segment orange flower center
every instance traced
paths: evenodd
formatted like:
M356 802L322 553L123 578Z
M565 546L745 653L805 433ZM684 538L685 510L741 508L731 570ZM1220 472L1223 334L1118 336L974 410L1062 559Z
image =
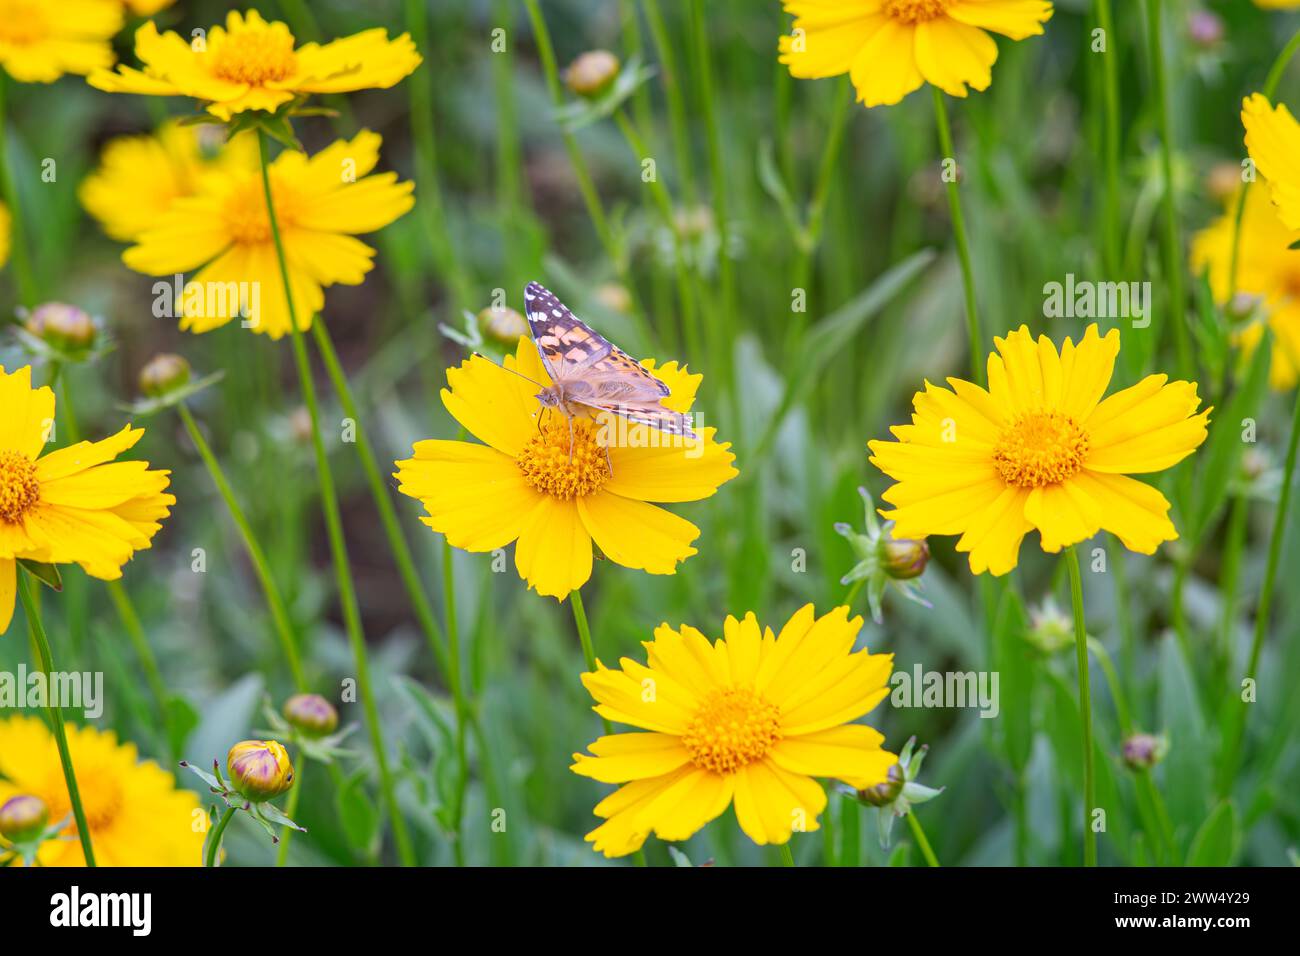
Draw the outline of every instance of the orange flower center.
M84 766L84 759L77 764L78 783L87 824L93 836L111 829L120 816L125 805L125 796L121 782L110 768L96 765ZM54 773L58 774L48 778L42 796L49 808L51 822L68 816L72 812L63 778L56 763ZM70 820L65 835L76 833L75 822Z
M240 187L232 191L222 213L228 234L236 244L258 244L272 242L272 234L270 220L267 214L264 186L259 178L253 177ZM285 190L274 174L271 178L276 217L282 233L292 224L294 217L290 205L285 198Z
M933 20L945 16L951 0L884 0L883 13L895 20L909 24Z
M700 705L681 739L696 767L718 773L732 773L762 758L781 738L779 709L753 690L745 688L718 689L709 694Z
M229 82L247 84L254 87L284 80L292 74L296 67L296 57L293 51L293 38L285 32L244 32L229 35L214 53L211 70L214 75Z
M1078 472L1086 459L1089 447L1088 436L1072 418L1058 411L1025 413L1014 420L1002 433L994 449L994 462L1001 479L1009 485L1030 488L1036 488L1064 481Z
M26 0L0 0L0 42L20 46L30 45L44 39L48 34L48 25L39 4Z
M562 500L569 500L596 493L611 478L606 449L596 438L597 426L590 418L576 418L571 421L563 413L551 413L546 415L537 435L531 438L517 459L517 464L527 481L538 491Z
M40 488L35 464L23 455L12 451L0 451L0 522L17 523L40 501Z

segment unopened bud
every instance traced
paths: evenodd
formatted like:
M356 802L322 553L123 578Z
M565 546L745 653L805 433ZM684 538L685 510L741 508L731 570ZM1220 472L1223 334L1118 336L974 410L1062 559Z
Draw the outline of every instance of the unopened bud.
M886 781L866 789L856 792L859 800L876 807L884 807L893 804L902 792L905 782L905 771L897 763L889 768Z
M286 792L293 785L294 771L285 748L279 742L250 740L238 743L231 748L228 755L227 768L234 789L247 799L254 802L264 802Z
M927 541L923 539L896 539L884 536L880 540L881 565L889 576L897 580L909 580L920 576L925 571L930 555Z
M1031 608L1029 613L1030 625L1026 640L1044 654L1052 655L1072 645L1074 641L1074 627L1072 618L1063 613L1053 599L1049 598L1036 608Z
M1231 323L1238 324L1244 322L1252 318L1262 303L1262 296L1254 293L1244 292L1237 292L1225 307L1226 314Z
M477 318L480 329L485 337L503 345L515 346L521 336L526 336L529 332L527 322L521 314L512 308L502 306L485 308L479 312Z
M618 57L608 51L599 49L586 52L578 56L570 65L565 73L565 83L573 93L589 99L598 97L608 89L618 75L621 65Z
M1126 765L1132 770L1144 770L1152 768L1166 756L1169 747L1168 740L1164 735L1154 735L1146 733L1135 733L1124 740L1122 746L1122 756Z
M16 843L32 839L42 832L48 821L48 807L40 798L29 795L19 795L11 798L0 807L0 834L10 841Z
M321 737L331 733L338 727L338 715L336 710L324 697L314 694L298 694L289 698L285 703L282 710L283 716L293 726L309 737Z
M1191 11L1188 21L1188 34L1193 43L1202 48L1211 48L1219 44L1224 39L1224 25L1222 19L1210 11L1203 9Z
M142 393L148 397L157 398L165 395L189 382L191 371L189 363L181 356L170 353L160 353L149 360L139 374L138 384Z
M25 325L26 331L56 348L75 351L88 349L94 344L97 334L95 323L89 313L75 306L57 302L51 302L35 307L27 317Z
M1224 204L1228 203L1242 187L1242 167L1235 162L1220 162L1213 165L1206 176L1206 191L1217 202Z

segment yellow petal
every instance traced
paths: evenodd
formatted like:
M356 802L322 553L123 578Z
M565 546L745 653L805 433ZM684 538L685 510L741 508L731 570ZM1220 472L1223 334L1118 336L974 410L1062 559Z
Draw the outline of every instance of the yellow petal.
M1002 34L1014 40L1020 40L1044 33L1043 24L1053 15L1053 5L1047 0L956 0L947 6L945 14L954 20Z
M873 728L858 724L848 724L813 733L782 739L772 750L769 756L772 762L786 771L809 776L841 779L857 789L864 789L886 781L889 768L897 763L897 756L881 749L885 737Z
M698 552L690 545L701 533L693 524L657 506L603 492L577 498L577 509L587 530L605 556L623 566L656 574L674 574L678 564Z
M652 731L680 736L686 731L693 713L679 703L656 693L654 686L645 686L623 671L606 668L597 661L597 671L582 674L581 679L584 686L598 702L597 712L611 720Z
M11 558L0 558L0 637L6 633L11 622L15 605L16 589L16 562Z
M758 845L785 844L794 830L809 832L819 829L818 816L825 807L826 797L823 788L809 777L784 770L769 758L749 765L735 774L735 806L737 819L745 833Z
M1122 475L1095 473L1086 469L1071 479L1098 505L1102 518L1102 527L1116 535L1131 550L1146 554L1154 553L1160 543L1176 539L1179 535L1167 515L1171 505L1158 490L1138 480Z
M895 104L922 85L923 78L916 62L915 51L915 27L886 18L872 33L852 63L850 74L859 99L867 107Z
M539 495L533 509L523 523L516 546L515 561L518 572L540 594L562 600L586 583L590 576L592 565L592 541L579 516L575 503Z
M639 448L617 445L609 449L613 475L604 485L605 490L622 497L651 502L681 502L698 500L712 496L719 487L739 474L733 464L735 457L730 451L730 443L717 443L714 439L716 428L700 429L700 445L682 448L671 445Z
M963 97L967 96L967 85L978 91L986 90L991 82L991 68L997 57L997 46L991 37L981 29L953 20L941 17L929 21L918 23L915 29L915 59L921 74L927 81L952 96Z
M1028 489L1007 486L993 502L974 515L956 546L958 552L969 552L969 565L972 573L979 574L987 571L996 576L1005 574L1017 565L1019 548L1024 536L1032 527L1024 515L1024 506L1028 497Z
M1241 118L1246 131L1245 144L1260 173L1268 180L1273 200L1284 223L1289 229L1300 229L1300 175L1296 169L1296 158L1300 153L1300 126L1283 103L1272 109L1265 96L1256 93L1244 100Z
M573 754L575 763L569 768L575 773L606 783L620 783L668 774L685 765L690 759L689 753L676 736L652 733L627 733L603 736L590 745L589 749L594 756Z
M55 395L49 387L33 388L31 382L31 366L24 366L9 374L0 365L0 409L4 410L0 418L0 451L16 452L30 460L34 460L52 433L55 413Z

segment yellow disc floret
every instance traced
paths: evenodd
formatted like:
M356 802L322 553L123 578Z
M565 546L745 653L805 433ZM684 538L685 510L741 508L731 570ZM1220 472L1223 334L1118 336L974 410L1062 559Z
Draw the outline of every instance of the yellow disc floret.
M762 758L781 738L779 709L753 690L745 688L729 688L712 691L701 703L682 738L682 742L697 767L719 773L731 773Z
M1075 475L1081 468L1087 456L1089 445L1087 434L1072 418L1058 411L1039 411L1020 415L1003 431L995 447L994 460L999 476L1009 485L1030 488L1036 488L1061 482Z

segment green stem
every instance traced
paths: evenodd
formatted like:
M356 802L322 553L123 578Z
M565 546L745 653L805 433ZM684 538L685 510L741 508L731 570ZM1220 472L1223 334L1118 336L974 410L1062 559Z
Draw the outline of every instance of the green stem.
M9 209L11 221L11 256L20 299L28 307L36 305L39 296L38 287L29 255L20 203L9 165L7 142L7 74L0 68L0 195Z
M575 622L579 635L587 671L594 673L596 669L596 657L584 604L579 590L574 590L570 595L570 601ZM602 722L606 736L613 733L613 729L609 720L603 717Z
M90 830L84 810L68 744L62 709L52 695L49 711L53 732L82 850L88 867L96 867ZM54 664L48 639L25 571L19 567L16 571L18 592L28 622L29 634L39 656L38 663L47 680L54 671Z
M843 867L858 867L860 863L860 828L862 808L858 800L845 797L841 799L841 835L839 859L839 865Z
M1256 613L1250 654L1245 676L1254 683L1256 679L1263 645L1269 623L1272 601L1287 523L1297 461L1297 449L1300 444L1300 390L1297 389L1279 498L1272 528L1265 573ZM1228 697L1231 715L1223 753L1219 783L1219 792L1224 795L1229 791L1240 761L1240 752L1244 736L1248 706L1235 694Z
M1163 53L1162 20L1162 0L1147 0L1149 56L1159 121L1161 146L1161 165L1164 189L1162 199L1166 282L1169 288L1168 320L1173 324L1179 371L1190 376L1193 367L1184 312L1183 259L1180 242L1173 158L1173 136Z
M296 821L298 808L303 785L303 772L308 761L305 755L299 750L296 776L286 802L285 815ZM276 867L283 867L286 862L290 841L295 831L290 827L285 827L277 849L276 862Z
M796 867L789 841L779 846L780 857L782 865L786 867Z
M669 34L657 0L643 0L643 5L658 57L663 87L667 104L675 158L682 184L682 194L685 202L689 205L694 203L696 194L692 173L693 165L690 158L690 136L684 97L679 72L677 68L674 44Z
M1235 296L1238 286L1240 239L1247 195L1250 185L1250 181L1244 181L1238 195L1234 215L1234 228L1230 261L1228 302ZM1271 103L1286 66L1300 46L1300 31L1297 31L1275 60L1268 74L1262 95Z
M227 807L220 818L218 823L210 835L205 857L205 867L212 868L218 865L221 842L226 828L235 812L235 807Z
M1091 817L1095 801L1093 735L1087 638L1080 568L1076 548L1071 546L1067 549L1066 560L1069 573L1074 622L1079 687L1084 767L1083 817L1084 833L1084 865L1089 867L1096 866L1096 833L1092 830Z
M972 263L959 187L955 174L946 185L950 211L961 271L965 302L971 365L975 381L980 384L985 383L986 369L982 357L982 338ZM936 123L943 158L957 161L942 92L936 87L931 86Z
M277 635L297 689L304 693L308 686L288 609L272 574L264 551L223 470L187 406L182 402L177 405L177 410L191 439L240 532L248 555L257 575L269 607Z
M1104 203L1103 242L1107 270L1116 278L1121 265L1122 229L1120 218L1120 143L1121 139L1119 97L1118 52L1115 47L1117 36L1114 27L1110 0L1096 0L1097 22L1106 39L1106 50L1103 56L1104 161L1106 186Z
M906 814L911 831L928 865L933 868L939 868L940 864L919 822L913 809ZM885 808L880 812L888 812Z
M468 711L463 687L459 633L456 610L453 553L451 545L444 538L443 557L443 571L444 603L448 644L448 673L453 695L457 719L456 742L458 766L456 797L453 809L453 853L457 866L465 866L461 827L468 777L468 764L466 738Z
M399 573L422 629L440 668L446 673L449 667L448 653L432 607L429 601L386 483L378 467L377 460L366 429L363 425L355 398L328 331L323 322L314 322L312 326L313 336L345 415L354 423L355 445L392 554L398 566Z
M136 610L120 580L105 582L108 592L130 641L139 659L145 674L146 680L154 697L159 714L165 714L168 692L156 658L149 644Z
M269 171L267 134L258 128L259 153L264 195L290 319L294 357L304 401L312 424L312 439L324 514L345 626L357 671L357 680L382 790L392 824L397 850L403 865L415 865L416 859L396 797L371 683L365 642L342 524L334 479L321 433L319 408L304 337L297 318L287 261L273 200Z

